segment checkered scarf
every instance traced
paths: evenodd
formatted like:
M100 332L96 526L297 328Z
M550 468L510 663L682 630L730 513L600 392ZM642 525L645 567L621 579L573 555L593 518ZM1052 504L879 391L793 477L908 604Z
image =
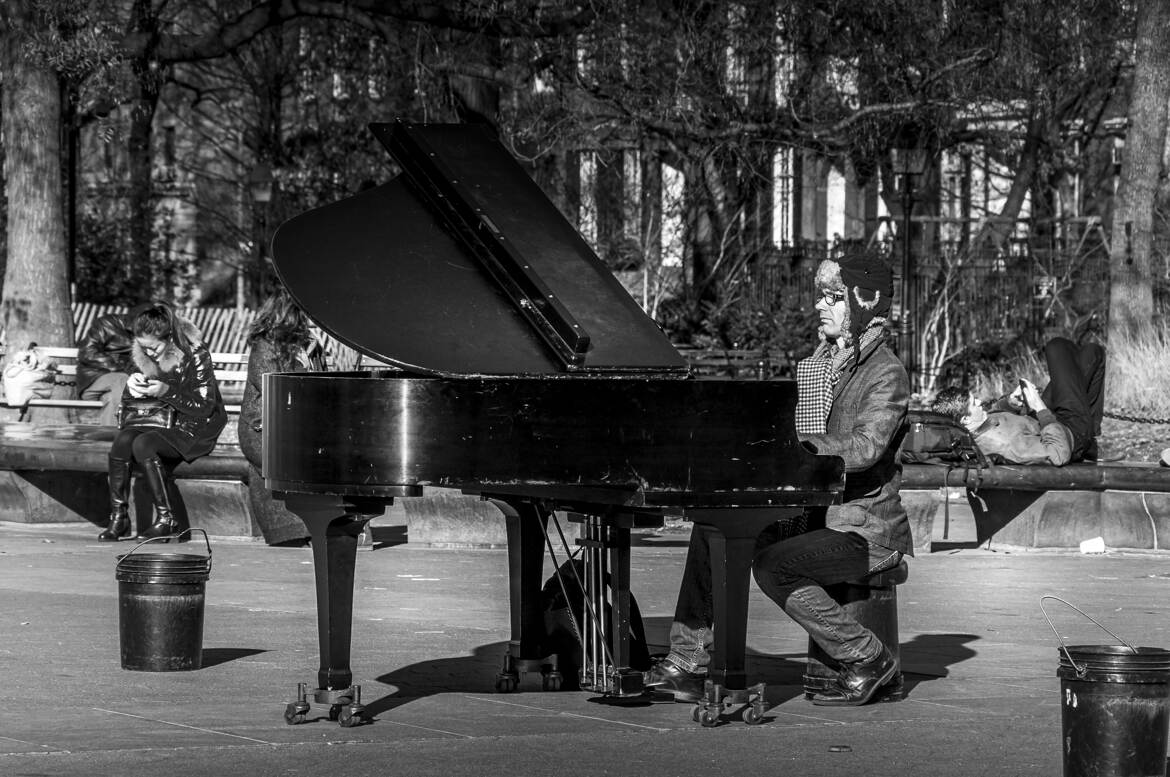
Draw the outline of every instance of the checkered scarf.
M798 389L798 400L795 412L795 425L798 434L824 434L827 430L827 419L832 406L834 392L846 365L855 352L860 353L885 334L882 325L885 319L876 319L862 334L859 342L843 348L827 341L820 344L812 355L798 363L796 374Z

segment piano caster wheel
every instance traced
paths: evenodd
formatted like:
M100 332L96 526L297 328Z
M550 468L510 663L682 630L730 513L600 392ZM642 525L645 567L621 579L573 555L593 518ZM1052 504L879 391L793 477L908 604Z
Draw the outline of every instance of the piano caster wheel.
M542 674L542 691L559 691L562 686L563 678L560 672L554 670Z
M293 725L304 723L310 706L307 702L301 701L289 703L286 707L284 714L284 719L286 724Z
M703 703L698 703L692 709L692 718L694 722L700 723L705 727L713 727L717 725L720 719L723 709L723 704L717 704L707 705Z
M517 675L507 674L502 673L496 677L495 690L500 693L511 693L517 691L519 684L519 679Z
M743 713L743 720L746 725L756 725L762 722L764 713L763 705L758 703L753 703L744 708Z
M722 712L722 705L718 704L702 709L699 716L699 721L703 727L715 727L719 722Z
M343 708L343 704L334 704L329 707L328 718L331 721L337 721Z
M341 727L347 728L359 725L362 721L363 705L351 704L346 706L341 706L337 715L337 721Z

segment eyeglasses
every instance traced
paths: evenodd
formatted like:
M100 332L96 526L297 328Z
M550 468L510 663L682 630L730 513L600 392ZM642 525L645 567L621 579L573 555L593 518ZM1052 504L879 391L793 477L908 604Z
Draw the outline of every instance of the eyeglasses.
M846 296L844 293L829 291L822 291L820 298L825 301L829 306L845 300Z

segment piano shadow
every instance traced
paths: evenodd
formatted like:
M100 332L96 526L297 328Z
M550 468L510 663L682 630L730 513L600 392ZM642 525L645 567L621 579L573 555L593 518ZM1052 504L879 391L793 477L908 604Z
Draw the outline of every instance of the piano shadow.
M509 645L506 640L475 647L470 655L423 661L392 670L375 678L377 682L395 689L392 693L365 703L367 717L371 718L415 700L443 693L481 693L494 694L496 678L503 666L503 658ZM521 676L520 691L539 690L541 683L539 673ZM366 686L363 690L368 692L373 689Z
M394 688L393 692L366 703L366 715L370 718L422 698L445 693L496 693L495 683L508 645L506 640L475 647L469 655L423 661L398 668L377 677L377 682ZM966 644L980 638L975 634L921 634L900 646L903 665L905 695L910 696L917 684L947 677L949 667L973 657L977 653ZM769 708L803 697L803 679L807 658L805 652L773 654L756 651L749 647L744 658L749 682L762 682L768 685L766 699ZM668 636L671 620L670 616L657 616L643 619L651 656L664 656L669 650ZM588 702L607 703L615 701L626 706L656 703L663 699L649 696L628 700L609 700L586 692L567 690L563 693L577 693L588 697ZM537 672L521 675L519 692L541 692L541 678ZM208 653L224 654L220 662L262 651L230 650L204 651L206 667Z

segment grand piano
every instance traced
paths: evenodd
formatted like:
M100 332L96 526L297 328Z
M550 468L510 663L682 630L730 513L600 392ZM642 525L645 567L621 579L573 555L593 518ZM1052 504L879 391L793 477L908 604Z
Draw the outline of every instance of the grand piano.
M361 372L267 374L264 379L263 471L266 485L305 521L313 540L321 664L315 689L303 682L284 716L290 724L303 721L311 703L326 704L343 726L361 722L365 709L349 663L357 538L368 521L396 499L419 497L427 487L454 488L492 500L504 513L509 545L511 637L496 689L514 690L522 672L542 671L545 688L560 684L542 644L544 627L539 600L551 515L568 514L582 522L576 542L588 551L593 643L585 651L602 657L581 684L605 695L624 697L643 693L642 673L629 667L629 562L631 530L676 514L710 535L717 651L695 720L714 726L729 705L743 703L745 721L758 723L764 710L763 684L748 685L744 664L747 597L754 540L764 527L839 500L844 478L841 459L814 455L798 443L794 430L795 382L694 378L682 357L496 137L480 125L391 123L370 126L402 173L355 196L296 216L282 225L272 240L276 273L300 305L321 327L380 366Z

